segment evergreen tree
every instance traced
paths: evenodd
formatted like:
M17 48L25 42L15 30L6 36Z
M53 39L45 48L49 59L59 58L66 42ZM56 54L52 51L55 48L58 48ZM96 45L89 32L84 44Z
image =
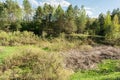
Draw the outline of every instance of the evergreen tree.
M84 8L84 6L81 6L80 12L78 13L78 17L76 21L77 27L77 32L79 33L83 33L86 27L86 20L87 22L86 18L87 20L86 12Z
M77 19L79 15L80 11L79 7L76 5L74 8L74 13L75 19Z
M64 18L64 11L60 5L59 5L55 11L55 23L56 21L54 29L56 30L53 30L57 32L55 33L59 33L58 34L62 32L63 32L64 27L65 23Z
M98 18L98 22L100 27L100 31L98 35L105 36L104 23L105 25L104 18L104 14L101 13Z
M41 36L43 29L42 23L43 15L43 10L41 6L39 6L36 11L34 18L34 24L36 33L37 31Z
M93 23L92 25L93 35L99 35L100 31L100 25L98 19L96 19Z
M44 18L43 25L47 31L52 30L50 29L51 27L52 17L54 9L52 6L46 3L45 3L43 7L43 11L44 15L43 18L44 16L43 20Z
M65 14L66 19L65 20L65 25L64 29L65 27L65 32L68 33L72 33L77 31L77 27L75 23L74 10L72 6L73 5L70 5L67 10Z

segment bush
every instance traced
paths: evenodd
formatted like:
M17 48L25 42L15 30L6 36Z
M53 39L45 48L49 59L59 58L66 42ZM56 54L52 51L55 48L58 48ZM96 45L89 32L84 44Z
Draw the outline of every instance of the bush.
M33 44L37 44L39 41L39 37L34 34L35 33L25 31L23 32L18 31L14 32L7 32L9 33L2 31L0 31L0 45L4 46L11 45L9 46L20 45Z
M60 54L56 53L47 53L43 51L38 48L28 48L30 49L25 49L16 54L14 54L14 55L10 57L10 56L5 59L0 67L0 80L67 80L69 74L70 74L69 70L64 69L62 65L62 59Z

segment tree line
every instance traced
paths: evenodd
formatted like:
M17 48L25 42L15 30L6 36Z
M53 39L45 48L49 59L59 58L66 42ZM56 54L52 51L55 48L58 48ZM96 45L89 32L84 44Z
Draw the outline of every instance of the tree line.
M23 0L23 7L20 6L17 1L11 0L7 0L4 2L0 2L0 30L7 31L31 31L38 35L44 35L45 32L47 35L48 36L59 36L60 34L61 33L70 34L74 33L79 34L83 34L96 35L103 36L108 40L113 40L120 39L120 10L119 8L115 9L111 12L109 11L105 14L101 13L98 18L92 18L87 15L84 6L81 6L80 8L77 6L69 5L67 9L65 11L60 5L56 7L54 7L46 3L45 2L44 6L39 6L35 9L33 9L29 1L27 0Z

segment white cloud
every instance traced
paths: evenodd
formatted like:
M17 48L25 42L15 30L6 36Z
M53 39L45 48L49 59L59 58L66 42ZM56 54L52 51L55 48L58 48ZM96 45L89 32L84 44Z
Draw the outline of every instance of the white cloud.
M95 16L94 12L95 10L94 9L89 7L85 7L86 13L87 15L91 17L96 18L98 16Z
M35 0L29 0L33 7L34 6L39 6L39 2Z
M87 15L91 16L92 14L93 16L93 12L88 10L86 11Z
M89 7L85 7L85 8L87 15L91 16L92 14L93 16L93 9Z
M65 0L41 0L43 1L39 2L39 5L43 6L45 3L49 4L56 7L56 6L61 5L63 7L67 7L71 4L67 1Z

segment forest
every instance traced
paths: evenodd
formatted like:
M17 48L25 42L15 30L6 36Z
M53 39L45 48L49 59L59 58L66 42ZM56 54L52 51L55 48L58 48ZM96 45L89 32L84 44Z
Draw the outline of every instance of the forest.
M120 8L115 9L111 12L108 10L106 14L100 13L99 16L94 18L89 16L86 11L84 4L81 7L70 5L65 9L60 5L56 7L46 3L42 6L38 6L37 8L33 8L29 1L30 0L23 0L23 4L21 7L17 1L13 0L7 0L4 2L0 2L0 80L120 80L120 23Z

